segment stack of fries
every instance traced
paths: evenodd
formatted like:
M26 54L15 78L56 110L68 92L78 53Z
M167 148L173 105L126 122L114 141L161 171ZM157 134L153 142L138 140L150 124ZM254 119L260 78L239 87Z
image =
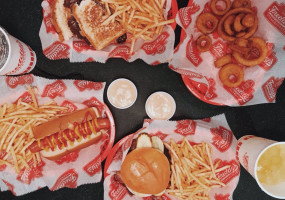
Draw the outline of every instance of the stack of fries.
M169 150L171 157L171 183L169 187L166 191L171 195L179 198L180 199L198 200L205 199L209 199L209 193L212 188L226 186L216 177L216 173L225 170L231 166L225 166L218 169L219 162L214 164L212 160L211 155L212 150L210 145L203 143L195 145L191 145L185 137L181 144L176 144L172 139L170 144L165 143L166 148Z
M30 93L32 97L33 103L28 103L22 102L20 98L15 104L5 104L0 107L0 155L5 155L0 157L0 165L4 164L12 167L18 173L25 168L30 168L29 163L33 158L33 164L36 168L37 163L41 161L39 153L33 153L27 148L36 140L33 138L32 127L33 127L58 117L64 114L61 114L68 108L58 106L53 102L40 106L39 106L34 93L33 89L29 86L27 86Z
M145 40L152 40L156 34L160 34L162 31L164 25L169 24L174 22L174 19L166 20L164 18L164 7L166 0L153 0L149 1L145 0L101 0L105 5L108 15L110 15L103 23L102 25L108 25L111 21L118 20L132 36L132 41L130 53L132 53L134 49L134 46L136 39L141 38ZM115 10L112 14L110 10Z

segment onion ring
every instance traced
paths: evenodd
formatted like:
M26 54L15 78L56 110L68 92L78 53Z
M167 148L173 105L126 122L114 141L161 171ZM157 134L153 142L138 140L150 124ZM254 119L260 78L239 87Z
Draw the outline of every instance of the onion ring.
M234 0L233 4L233 8L250 8L251 6L251 1L249 0Z
M205 35L201 35L196 41L196 44L197 48L200 52L204 52L209 50L211 48L212 44L212 40L209 36Z
M258 49L259 53L259 56L256 58L252 59L248 59L243 56L240 52L234 51L232 55L240 64L247 66L254 66L259 64L263 62L267 55L268 50L267 47L266 43L262 38L256 37L252 37L254 38L250 38L249 40L251 47L251 48L255 48Z
M231 15L227 17L224 23L224 30L227 34L232 36L233 35L235 34L231 27L234 22L235 16L233 15Z
M244 38L244 37L247 33L244 31L236 33L235 37L236 36L238 38Z
M234 42L234 44L240 47L248 47L248 42L249 44L248 40L241 38L237 38Z
M213 13L217 15L223 15L228 12L231 7L231 1L229 0L212 0L210 6ZM222 1L226 4L226 8L222 10L218 10L216 6L217 2L220 2L218 1Z
M234 22L234 29L236 32L240 32L246 28L241 24L241 21L245 15L244 13L240 13L235 17Z
M223 26L225 19L229 16L233 14L243 13L250 14L255 14L254 13L251 9L245 8L235 8L226 13L219 22L217 29L218 33L224 40L229 41L234 41L236 38L225 33L225 31L223 29L224 26ZM255 22L253 26L249 28L247 33L243 36L241 37L244 38L248 38L250 37L256 32L258 24L258 20L256 16L254 15L255 17Z
M246 14L242 20L242 25L246 27L252 27L254 24L255 18L253 14Z
M202 33L207 34L212 33L216 28L218 24L218 21L217 17L210 13L204 13L200 15L199 15L196 22L197 26L197 27Z
M214 63L216 68L220 68L227 64L229 64L232 60L231 55L229 54L226 55L221 57L217 59Z
M222 67L219 71L219 77L221 81L225 86L232 87L236 87L240 85L243 82L244 78L244 72L242 67L236 64L234 64L230 63Z

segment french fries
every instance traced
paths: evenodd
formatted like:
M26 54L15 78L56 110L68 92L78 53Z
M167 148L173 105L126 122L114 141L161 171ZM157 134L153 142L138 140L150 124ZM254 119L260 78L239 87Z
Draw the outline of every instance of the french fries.
M42 106L38 105L34 91L30 86L26 86L32 97L33 103L26 103L19 99L16 103L12 104L5 104L0 106L0 155L5 155L0 157L0 165L4 164L12 167L18 173L24 168L31 168L28 164L33 158L33 165L35 166L41 161L39 153L34 154L27 148L36 140L33 138L32 127L61 116L68 108L57 106L55 102L51 102Z
M172 139L170 144L164 143L165 147L169 150L171 157L171 179L169 188L166 191L171 195L181 199L199 200L204 199L209 199L209 193L212 188L225 186L225 184L219 180L216 176L216 172L223 171L231 166L225 166L218 169L219 162L214 164L211 157L211 153L212 151L211 146L204 142L200 144L195 145L191 145L185 137L181 144L176 144Z
M135 41L139 38L146 40L152 40L156 34L160 34L162 31L164 25L169 24L174 22L174 19L166 20L164 18L164 11L163 11L166 0L153 0L149 1L143 0L101 0L103 1L107 11L110 15L103 23L102 25L107 25L111 22L115 20L119 21L132 36L132 40L130 54L132 54L134 47ZM110 10L114 10L115 11L111 14Z

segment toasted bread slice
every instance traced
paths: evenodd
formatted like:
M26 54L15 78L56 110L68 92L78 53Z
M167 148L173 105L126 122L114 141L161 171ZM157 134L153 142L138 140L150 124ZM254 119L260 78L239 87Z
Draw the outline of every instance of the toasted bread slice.
M65 41L70 39L73 35L68 25L68 19L71 15L71 10L68 8L64 7L64 0L54 0L51 5L51 10L52 22L59 36L59 40L61 41Z
M79 5L75 4L72 9L72 13L79 25L81 30L81 34L85 36L90 42L94 48L98 50L102 49L126 32L121 24L117 21L111 22L107 25L102 25L103 22L109 17L103 7L91 0L83 0Z

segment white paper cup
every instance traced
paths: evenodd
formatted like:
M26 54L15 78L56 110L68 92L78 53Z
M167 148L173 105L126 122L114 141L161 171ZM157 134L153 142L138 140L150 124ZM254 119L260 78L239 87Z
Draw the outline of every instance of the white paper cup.
M137 98L137 90L135 85L134 84L134 83L127 79L123 78L119 78L119 79L114 80L109 86L107 90L107 97L110 103L115 107L119 109L125 109L131 107L135 102Z
M265 148L259 155L256 161L255 166L255 174L256 180L260 188L266 193L271 196L275 198L281 199L285 199L285 181L279 184L273 185L267 185L260 182L257 171L258 167L258 162L261 157L264 153L265 152L270 148L277 145L285 145L285 142L277 142L275 143L270 145ZM284 159L285 161L285 158Z
M7 31L0 26L0 43L1 47L0 48L2 52L4 51L6 55L2 56L0 62L0 75L15 75L24 74L30 72L35 67L36 61L36 55L35 53L29 46L10 35Z
M171 95L167 93L162 91L158 91L150 95L147 100L145 105L145 109L147 114L151 119L162 120L169 120L174 114L176 110L176 104L174 99Z

